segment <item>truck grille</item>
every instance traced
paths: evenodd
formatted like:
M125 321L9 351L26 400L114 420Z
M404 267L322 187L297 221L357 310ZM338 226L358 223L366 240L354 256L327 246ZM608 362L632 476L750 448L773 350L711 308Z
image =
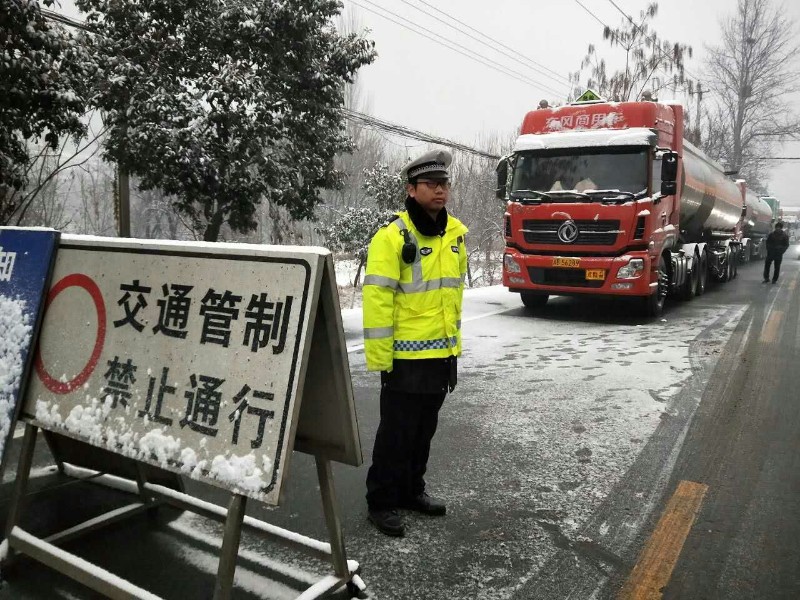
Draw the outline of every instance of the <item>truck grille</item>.
M579 220L575 222L579 232L578 236L574 242L567 244L558 238L558 229L564 221L560 220L523 220L523 233L525 242L531 244L566 245L574 246L579 245L610 246L616 243L620 222L619 220Z
M529 277L533 283L540 284L589 288L598 288L603 286L604 281L585 279L585 269L555 268L548 268L528 267Z

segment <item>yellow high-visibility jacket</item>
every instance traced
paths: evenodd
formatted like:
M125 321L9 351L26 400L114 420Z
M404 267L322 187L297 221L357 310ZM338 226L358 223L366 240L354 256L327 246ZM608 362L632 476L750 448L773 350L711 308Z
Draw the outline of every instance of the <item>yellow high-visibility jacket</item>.
M369 247L363 289L363 320L366 363L369 371L392 371L393 359L414 359L443 358L461 355L461 314L464 283L467 267L467 258L464 236L468 230L460 221L449 215L444 236L425 236L416 229L406 210L389 224L381 228L373 237ZM405 241L403 230L408 231L410 242L416 246L416 258L412 264L405 263L400 254Z

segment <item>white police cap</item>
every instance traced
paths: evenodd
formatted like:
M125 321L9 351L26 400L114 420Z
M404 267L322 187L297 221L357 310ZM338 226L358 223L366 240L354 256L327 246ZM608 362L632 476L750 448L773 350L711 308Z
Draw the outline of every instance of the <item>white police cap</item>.
M439 179L449 178L449 167L452 161L452 154L446 150L432 150L411 161L404 166L400 174L402 179L409 181L423 175L433 177Z

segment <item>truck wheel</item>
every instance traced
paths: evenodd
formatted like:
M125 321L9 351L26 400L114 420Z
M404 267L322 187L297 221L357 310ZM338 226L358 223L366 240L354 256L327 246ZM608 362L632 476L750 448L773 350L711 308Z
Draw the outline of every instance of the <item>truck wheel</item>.
M725 263L723 268L718 276L718 280L723 283L729 281L731 277L731 271L732 271L730 262L731 260L731 254L730 247L725 248Z
M548 294L543 294L532 292L521 292L521 298L525 307L530 310L535 310L543 308L547 303L549 296Z
M702 252L699 256L699 266L696 292L696 296L700 296L704 294L706 290L707 280L707 258L705 252Z
M658 285L656 291L651 295L645 298L644 307L646 316L652 318L660 317L663 312L665 301L668 292L669 280L669 276L667 272L666 263L663 256L661 256L658 265Z
M681 299L687 301L692 299L696 293L698 276L699 272L700 264L697 254L694 253L691 266L691 272L684 282L680 295Z

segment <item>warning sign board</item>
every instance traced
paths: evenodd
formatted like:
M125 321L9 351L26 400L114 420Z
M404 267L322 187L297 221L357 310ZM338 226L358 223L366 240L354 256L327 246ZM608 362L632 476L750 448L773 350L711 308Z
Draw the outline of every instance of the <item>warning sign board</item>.
M360 465L361 454L346 356L340 350L341 320L332 280L332 261L327 249L316 248L197 243L193 244L62 236L48 299L38 352L24 410L27 418L41 427L273 504L279 504L281 487L296 434L310 356L315 355L326 370L314 373L325 392L308 394L305 411L311 414L300 427L306 451L325 453L327 447L333 459ZM316 413L336 415L328 424L311 423Z

